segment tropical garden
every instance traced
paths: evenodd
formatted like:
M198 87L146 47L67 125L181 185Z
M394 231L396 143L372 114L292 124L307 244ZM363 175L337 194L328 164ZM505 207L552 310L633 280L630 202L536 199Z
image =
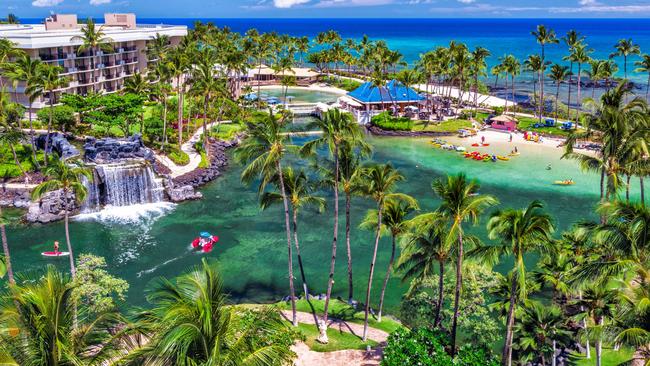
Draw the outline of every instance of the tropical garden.
M453 43L424 54L414 69L406 67L399 52L390 50L383 41L344 40L334 31L321 34L312 42L319 47L313 53L308 39L251 30L244 35L199 22L178 46L161 36L149 42L150 69L127 80L120 94L56 95L56 91L68 82L56 67L30 58L7 41L0 40L0 72L12 85L0 85L0 135L3 175L8 181L34 183L33 199L59 191L72 206L82 203L88 195L84 180L93 179L89 169L78 161L64 159L36 148L36 130L59 131L79 136L126 136L139 132L148 146L181 165L188 159L179 147L199 130L204 159L210 159L209 140L243 137L232 156L242 166L241 183L258 191L260 208L274 212L284 232L277 241L286 251L287 300L275 306L246 306L229 301L216 263L206 260L175 278L161 278L149 286L144 308L131 308L125 298L129 283L111 274L104 258L75 252L67 208L64 223L69 274L50 266L34 274L13 266L6 231L12 228L12 216L0 215L3 285L0 303L0 363L11 365L286 365L296 357L292 345L308 336L298 314L311 311L317 327L310 335L320 344L346 343L328 329L329 317L345 313L364 330L353 340L358 349L370 344L370 328L390 331L381 365L512 365L572 363L602 365L612 358L641 365L650 362L650 210L645 206L644 179L648 173L648 143L650 120L647 99L633 93L627 78L629 57L641 52L631 40L619 41L610 60L592 60L585 39L574 31L561 38L569 50L568 67L545 59L545 48L560 42L552 30L540 26L532 33L541 50L523 62L508 54L489 73L512 89L522 71L537 77L531 113L539 120L550 114L580 123L580 128L567 132L563 158L575 160L580 168L600 174L600 197L594 221L578 218L572 228L559 233L554 216L534 197L523 207L504 207L495 197L481 192L480 181L461 173L431 181L429 193L439 204L429 207L404 192L406 176L390 163L373 160L371 144L351 114L333 108L308 127L323 133L300 144L289 134L291 114L243 96L254 90L239 75L267 63L283 75L304 61L330 76L331 83L344 87L353 79L369 80L379 87L394 77L406 86L425 84L427 90L460 105L465 92L474 103L465 109L468 121L479 116L480 94L486 90L488 50ZM314 283L304 272L299 233L306 210L316 210L333 218L332 231L320 233L331 259L321 269L328 274L326 283ZM556 90L553 109L545 108L547 78L555 84L577 85L578 107L561 103ZM397 313L388 316L384 309L386 290L394 276L409 285ZM110 41L90 19L86 24L82 47L93 50L110 47ZM365 230L372 232L371 257L352 258L352 231ZM362 200L373 205L359 225L354 225L350 207ZM26 107L11 101L9 86L24 85L30 101ZM607 86L601 96L582 90L581 77ZM383 237L390 244L388 267L376 266ZM572 148L579 140L597 142L599 150L588 153ZM346 268L348 281L338 284L333 279L337 264ZM50 105L34 114L31 103L45 94ZM647 54L635 62L639 72L648 72ZM623 58L623 78L617 80L616 57ZM353 273L353 262L363 262L368 272ZM335 286L346 290L344 300L333 297ZM390 127L388 111L376 121ZM630 195L630 187L640 186L640 199ZM368 279L365 287L354 286L354 278ZM487 231L487 239L475 235L478 227ZM452 87L461 91L461 98L451 98ZM293 80L283 77L284 94ZM539 258L534 266L524 259ZM322 300L312 295L323 291ZM344 259L336 257L343 247Z

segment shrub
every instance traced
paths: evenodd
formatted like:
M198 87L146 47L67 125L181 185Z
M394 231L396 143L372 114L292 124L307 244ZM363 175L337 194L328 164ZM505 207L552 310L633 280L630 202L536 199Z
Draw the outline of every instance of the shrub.
M428 365L433 366L448 366L452 365L452 359L446 352L444 348L444 343L441 336L432 330L425 328L412 329L414 330L400 329L390 334L384 352L384 357L381 363L382 366Z
M184 152L175 147L169 147L169 151L168 155L169 159L177 165L179 165L183 166L189 164L189 156Z
M380 128L385 130L398 131L411 131L413 127L413 122L410 118L404 117L394 117L389 115L388 112L384 112L371 118L371 123Z

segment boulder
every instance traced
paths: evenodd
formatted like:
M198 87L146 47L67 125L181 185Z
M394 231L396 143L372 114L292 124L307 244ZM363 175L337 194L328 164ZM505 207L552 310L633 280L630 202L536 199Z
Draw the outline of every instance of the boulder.
M152 162L154 158L153 152L144 146L141 134L135 134L125 139L106 138L98 139L90 138L86 139L84 146L85 154L85 160L100 163L108 163L131 159L144 158Z
M171 202L179 202L189 200L194 200L203 198L202 193L195 191L193 186L189 185L186 185L178 187L169 187L165 190Z
M56 152L62 158L66 159L80 155L79 151L72 145L70 143L65 135L59 132L56 132L48 134L43 134L39 135L36 139L36 147L44 151L45 147L46 140L48 140L48 153Z
M25 217L25 221L32 222L47 223L63 219L65 215L66 200L71 214L79 209L73 194L69 193L65 198L61 189L56 191L49 192L42 196L40 200L30 203L28 207L28 211Z

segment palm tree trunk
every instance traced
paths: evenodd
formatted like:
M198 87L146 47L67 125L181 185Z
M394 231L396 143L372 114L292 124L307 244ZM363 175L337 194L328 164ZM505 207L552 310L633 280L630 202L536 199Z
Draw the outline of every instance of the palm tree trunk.
M602 168L601 169L600 188L600 202L603 202L604 196L604 185L605 175L605 171L604 167Z
M585 358L587 359L591 359L590 341L587 339L585 342ZM587 323L585 319L583 318L581 322L581 325L584 330L588 329L587 328ZM582 301L582 291L578 291L578 300ZM581 304L579 309L581 313L585 311L584 306L582 305Z
M53 116L53 99L52 92L50 92L49 111L49 115L47 131L44 148L44 165L46 169L48 165L48 152L51 129L51 128Z
M296 250L303 287L304 295L305 295L305 299L309 300L309 294L305 275L302 260L299 243L298 236L297 213L296 207L292 207L293 221L293 225L294 243Z
M6 228L4 224L0 224L0 234L2 242L3 250L5 259L8 278L10 284L15 284L14 273L11 264L11 260L9 248L7 239L6 234ZM0 214L2 212L0 206Z
M506 335L505 342L502 355L502 364L506 366L512 366L512 348L513 332L515 313L516 300L517 282L518 271L515 269L512 280L510 292L510 299L508 312L506 322Z
M371 288L375 265L379 241L381 236L382 214L383 202L378 202L377 219L377 226L372 260L370 266L369 276L368 281L366 294L365 311L364 324L364 328L362 338L363 342L367 341L368 319L369 312L370 308L370 298Z
M327 330L328 310L330 298L334 280L334 276L338 235L339 198L338 194L339 186L339 154L338 145L335 145L334 152L335 168L334 187L334 223L332 245L332 250L330 268L326 295L324 305L323 323L320 329L320 333L319 342L328 343Z
M32 107L33 103L30 97L29 108L28 106L29 114L30 138L32 151L32 153L33 159L37 169L40 169L40 165L38 162L36 152L35 136L35 132L33 126L33 119L32 114L33 112Z
M629 173L626 177L626 202L630 203L629 202L630 194L630 184L631 176Z
M578 123L580 110L582 106L581 91L581 68L582 64L578 62L578 79L577 92L578 96L577 97L577 101L578 105L576 109L576 130Z
M261 98L260 94L261 90L261 85L260 81L262 80L257 80L257 108L260 109L261 107ZM262 59L259 60L258 72L257 77L259 78L261 73L262 63Z
M602 364L602 338L603 337L599 336L596 342L596 366L601 366ZM603 317L599 317L598 321L598 325L602 327L604 321Z
M298 326L295 299L295 294L293 278L292 252L290 223L289 214L289 208L288 201L285 190L283 172L279 159L276 163L276 169L277 169L280 182L280 192L283 200L285 221L285 227L288 249L288 269L290 293L290 300L292 308L292 326Z
M644 179L642 173L639 177L640 191L640 199L642 206L645 206L645 200L644 183Z
M383 284L381 293L380 298L378 316L376 321L381 322L384 298L385 292L392 268L394 260L395 254L396 242L395 244L396 238L393 234L392 241L392 249L387 271Z
M552 342L552 351L551 366L556 366L557 362L556 357L557 344L555 339L553 339Z
M454 299L454 309L451 334L452 342L451 344L452 356L455 356L456 352L456 348L457 330L459 311L461 290L462 288L462 272L463 250L464 245L462 232L460 228L460 220L457 219L456 222L459 231L458 236L458 247L457 251L456 274L456 279Z
M439 263L439 268L438 291L438 297L436 306L436 310L434 322L434 328L439 326L441 321L441 312L443 304L444 296L444 262L442 259Z
M24 180L25 184L29 184L29 178L26 171L25 171L20 162L17 156L14 145L13 144L9 144L11 149L14 160L15 163L21 172L24 177Z
M163 105L163 131L162 148L163 154L165 149L165 145L167 142L167 134L166 130L167 118L167 96L165 95L162 97L164 98Z
M68 190L64 188L63 192L64 196L65 208L64 223L67 248L69 253L69 257L71 276L73 280L76 274L76 270L74 262L74 257L70 239L69 226L69 205Z
M208 108L209 97L210 96L206 95L204 101L204 115L202 120L203 122L203 147L205 151L206 155L206 156L209 160L209 149L208 138L209 132L207 128Z
M353 299L353 283L352 262L352 258L350 242L350 231L351 223L350 219L351 203L351 194L348 192L346 192L346 222L345 226L346 234L347 265L348 277L348 304L352 305Z
M571 93L571 86L573 74L573 61L570 62L569 75L568 92L567 111L567 116L570 116Z
M559 99L560 83L557 84L556 97L556 109L555 115L556 124L559 119Z
M183 122L183 92L181 84L181 78L180 74L177 78L178 94L178 121L177 125L178 133L178 140L179 148L180 150L182 144Z
M649 74L646 88L645 99L648 100L650 93L650 72Z

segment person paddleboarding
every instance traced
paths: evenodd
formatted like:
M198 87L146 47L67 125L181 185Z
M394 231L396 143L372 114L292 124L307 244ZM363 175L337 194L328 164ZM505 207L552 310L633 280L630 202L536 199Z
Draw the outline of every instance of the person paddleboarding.
M53 245L54 249L54 253L59 253L59 242L55 240Z

